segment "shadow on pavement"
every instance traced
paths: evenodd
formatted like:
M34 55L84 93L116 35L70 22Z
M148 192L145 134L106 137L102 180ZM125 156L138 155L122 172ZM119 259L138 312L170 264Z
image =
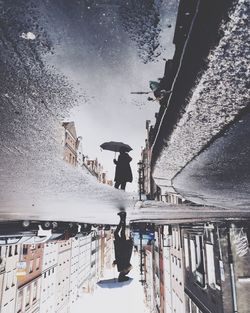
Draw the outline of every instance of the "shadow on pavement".
M103 288L107 288L111 289L116 288L120 288L126 285L129 285L132 281L134 279L129 277L129 280L124 282L118 282L118 279L116 278L108 279L104 280L100 280L97 284L99 287Z

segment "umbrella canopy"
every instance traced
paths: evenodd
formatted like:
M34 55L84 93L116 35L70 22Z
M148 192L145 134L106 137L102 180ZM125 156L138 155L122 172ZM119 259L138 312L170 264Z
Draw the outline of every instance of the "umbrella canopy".
M128 152L132 150L132 148L128 145L124 143L120 142L110 141L111 142L106 142L100 145L100 146L102 149L111 151L118 152L119 152L121 147L122 149L123 147L124 151Z

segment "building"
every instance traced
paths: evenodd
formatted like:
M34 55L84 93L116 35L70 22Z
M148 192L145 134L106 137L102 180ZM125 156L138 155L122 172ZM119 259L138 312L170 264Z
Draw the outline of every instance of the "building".
M77 280L78 282L79 268L79 239L73 238L71 238L71 255L70 274L70 282L69 299L69 303L72 304L76 302L78 295L78 285Z
M100 238L99 241L99 276L103 278L106 269L111 269L114 258L113 253L113 239L111 234L111 230L105 230L103 229L99 231Z
M185 306L184 283L183 260L183 252L181 236L181 229L178 225L174 225L171 227L172 235L172 243L170 249L170 261L171 279L170 283L171 287L172 299L172 312L176 312L185 313Z
M40 313L55 312L56 290L56 280L58 260L58 246L57 242L49 242L44 245L44 250L42 270L41 288L40 309Z
M247 313L249 310L249 306L246 300L250 290L250 284L249 280L250 274L249 257L250 257L247 233L248 226L235 225L224 223L220 225L216 223L206 223L208 224L192 225L183 227L184 232L183 236L185 255L185 292L187 313L196 310L203 313L212 312L221 313L238 312Z
M113 186L113 181L109 179L108 180L107 174L102 165L99 163L97 158L95 159L90 159L87 157L84 158L84 162L83 164L88 171L97 179L100 183L105 184L112 186Z
M88 171L94 176L98 179L99 165L98 160L96 159L93 160L88 158L87 156L84 161L84 164Z
M65 240L63 241L59 241L58 244L58 263L56 277L56 305L55 312L65 313L68 311L69 299L70 282L71 262L71 240Z
M8 246L0 246L0 307L1 307L3 288L3 283L5 271L5 265L6 261L5 257L6 253L6 247Z
M63 159L70 164L74 166L76 166L77 162L77 138L75 126L74 122L64 122L62 125L64 129L63 136L63 140L64 152Z
M163 271L163 262L162 245L161 230L161 226L158 226L155 231L155 240L153 248L153 273L154 285L153 283L154 297L155 301L154 306L155 312L159 313L163 313L164 311L164 283L163 278L164 280Z
M77 166L82 167L84 162L85 157L83 153L82 141L82 137L80 135L78 138L77 136L76 145L77 160L76 163L77 161Z
M144 194L146 199L150 200L154 200L155 199L160 200L160 197L161 193L159 188L155 183L152 177L152 166L151 162L152 146L153 143L152 138L153 127L150 120L146 120L146 134L145 145L141 152L141 161L138 163L139 169L138 168L139 174L139 181L140 193Z
M0 246L0 288L1 292L0 297L0 313L12 313L16 312L15 309L16 294L17 290L16 267L19 260L20 254L20 247L17 245L8 245L4 246Z
M20 313L25 312L34 313L40 311L40 304L41 282L42 265L43 257L43 244L22 244L21 247L21 252L19 262L20 266L22 269L19 273L17 280L18 282L17 299L16 308L16 312Z
M103 266L104 270L106 269L110 269L112 268L112 264L114 259L114 255L113 257L114 252L113 247L114 249L113 242L113 238L111 234L111 230L105 230L104 233L105 233L104 250L104 258L103 262L104 262Z
M153 276L153 264L152 245L148 245L144 247L144 251L145 255L144 264L145 265L144 270L145 287L144 290L147 307L148 307L150 312L154 312L154 300L153 285L154 281Z
M93 292L95 288L95 284L96 284L99 278L99 261L100 253L100 244L99 239L100 241L100 236L98 231L95 231L91 233L91 247L90 266L91 266L90 270L89 285L90 291L92 291Z
M79 255L78 276L77 281L78 293L79 293L83 291L85 292L89 292L89 287L90 273L91 267L90 263L91 255L91 232L90 234L79 238Z
M172 313L173 311L172 296L172 268L171 264L172 260L171 256L172 240L172 231L171 226L167 225L163 225L163 256L164 276L164 281L165 285L164 292L165 304L164 309L164 313Z

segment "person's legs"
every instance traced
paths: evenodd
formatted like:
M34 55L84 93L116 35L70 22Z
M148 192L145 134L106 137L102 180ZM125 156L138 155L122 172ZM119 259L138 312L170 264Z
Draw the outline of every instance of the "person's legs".
M122 221L121 219L122 224L121 222L121 239L127 240L126 239L126 233L125 235L126 227L126 215Z
M115 182L114 188L118 189L120 185L120 183L119 182Z
M126 182L122 182L121 185L121 189L124 190L125 190L126 184Z

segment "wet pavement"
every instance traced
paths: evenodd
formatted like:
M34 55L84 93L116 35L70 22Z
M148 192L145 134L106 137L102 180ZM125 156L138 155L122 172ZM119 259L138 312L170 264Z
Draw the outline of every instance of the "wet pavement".
M173 185L179 193L188 199L197 203L214 205L215 206L235 209L249 210L250 206L249 194L250 186L250 161L249 157L250 153L249 139L250 131L250 114L246 113L241 115L236 122L223 133L220 137L216 139L203 151L188 164L173 180Z
M248 78L248 46L246 42L247 17L250 9L245 1L236 1L229 13L228 20L220 26L219 33L220 39L214 47L209 49L204 66L199 68L200 72L196 77L191 88L184 99L182 98L178 101L178 94L185 91L185 87L189 85L189 74L187 65L188 61L192 64L190 71L194 70L196 62L188 55L199 50L195 44L183 51L183 57L180 61L180 77L176 76L173 85L173 89L177 85L176 91L168 101L167 105L173 105L165 110L161 123L160 134L161 146L153 153L154 163L153 177L158 185L165 191L173 185L180 193L193 200L203 204L246 209L249 205L249 198L247 194L249 187L249 179L247 154L249 156L249 143L247 139L249 135L249 120L248 116L249 110L249 89L247 84ZM199 25L194 25L195 31L199 34ZM177 118L175 114L175 105L179 108ZM177 82L183 78L183 85ZM191 32L189 41L193 40ZM222 138L214 143L218 137ZM215 16L210 11L211 17Z

